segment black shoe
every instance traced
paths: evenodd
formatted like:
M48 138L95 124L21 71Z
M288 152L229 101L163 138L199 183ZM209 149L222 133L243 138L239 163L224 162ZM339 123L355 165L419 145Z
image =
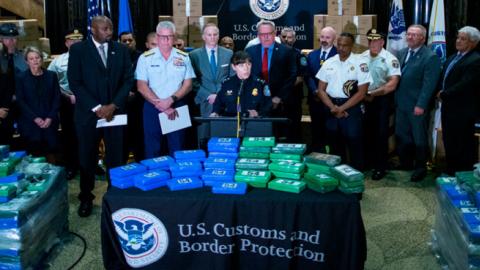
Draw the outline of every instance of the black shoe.
M66 170L66 178L67 180L71 180L75 177L76 173L76 171L72 170Z
M426 176L427 174L427 170L424 168L420 169L416 169L413 173L411 177L411 182L419 182L423 180Z
M78 211L78 215L81 217L86 217L90 216L90 215L92 211L93 205L92 201L82 201L80 204Z
M371 178L373 180L380 180L386 175L386 171L384 170L373 170Z

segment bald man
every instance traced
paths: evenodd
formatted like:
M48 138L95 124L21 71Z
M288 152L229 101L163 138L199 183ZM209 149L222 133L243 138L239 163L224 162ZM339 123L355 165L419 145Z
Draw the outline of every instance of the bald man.
M325 61L331 57L335 56L337 54L337 50L334 44L336 37L336 31L331 27L327 26L321 30L320 39L321 47L309 53L307 60L308 64L307 73L305 80L308 88L308 101L311 120L311 131L312 135L311 150L317 152L325 152L326 141L325 134L326 133L325 126L326 115L325 110L326 110L324 105L317 96L318 84L319 80L315 77Z
M129 51L127 47L111 40L113 29L112 21L104 16L97 16L92 19L92 35L89 39L71 46L67 73L70 87L76 98L75 115L75 122L79 144L80 182L80 191L79 198L81 203L78 212L79 216L86 217L91 214L94 196L92 192L95 180L95 170L98 156L99 142L103 138L106 149L105 161L107 169L122 165L123 141L123 126L96 128L97 120L104 119L110 122L116 114L125 114L125 107L128 95L133 86L133 74Z

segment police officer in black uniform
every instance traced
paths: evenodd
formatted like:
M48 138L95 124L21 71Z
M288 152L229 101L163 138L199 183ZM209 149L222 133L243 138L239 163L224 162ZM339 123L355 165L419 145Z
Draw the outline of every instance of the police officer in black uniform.
M270 93L264 93L264 88L265 82L251 74L252 63L249 54L244 51L238 51L233 56L231 62L232 68L237 74L228 78L222 83L222 87L217 96L213 105L213 110L211 116L237 116L237 97L240 96L240 111L242 116L247 117L253 117L268 116L272 106Z

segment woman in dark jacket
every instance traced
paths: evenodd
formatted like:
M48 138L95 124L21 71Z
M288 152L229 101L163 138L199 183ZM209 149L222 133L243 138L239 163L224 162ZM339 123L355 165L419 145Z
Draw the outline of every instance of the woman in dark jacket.
M58 115L60 100L60 91L56 74L53 72L42 68L43 61L41 52L36 47L27 47L24 54L29 69L19 74L16 81L16 96L20 111L20 116L18 120L19 130L21 136L26 144L27 151L34 156L46 156L49 162L54 162L54 154L57 148L58 142L57 135L59 119Z

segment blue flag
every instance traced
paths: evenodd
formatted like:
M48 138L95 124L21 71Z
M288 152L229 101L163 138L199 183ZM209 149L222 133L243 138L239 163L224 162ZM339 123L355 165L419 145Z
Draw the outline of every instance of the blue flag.
M89 33L91 33L91 22L94 17L100 15L99 6L99 0L88 0L87 7L87 28Z
M430 17L429 29L428 40L428 46L438 55L442 62L442 63L446 61L446 38L445 33L444 4L444 0L435 0L432 7L432 11Z
M130 9L128 0L119 0L119 13L118 30L118 34L122 33L123 32L128 32L132 33L133 31L133 27Z
M407 47L406 38L406 26L405 22L404 15L402 0L393 0L390 13L390 20L388 30L387 46L387 50L395 55L403 48Z

